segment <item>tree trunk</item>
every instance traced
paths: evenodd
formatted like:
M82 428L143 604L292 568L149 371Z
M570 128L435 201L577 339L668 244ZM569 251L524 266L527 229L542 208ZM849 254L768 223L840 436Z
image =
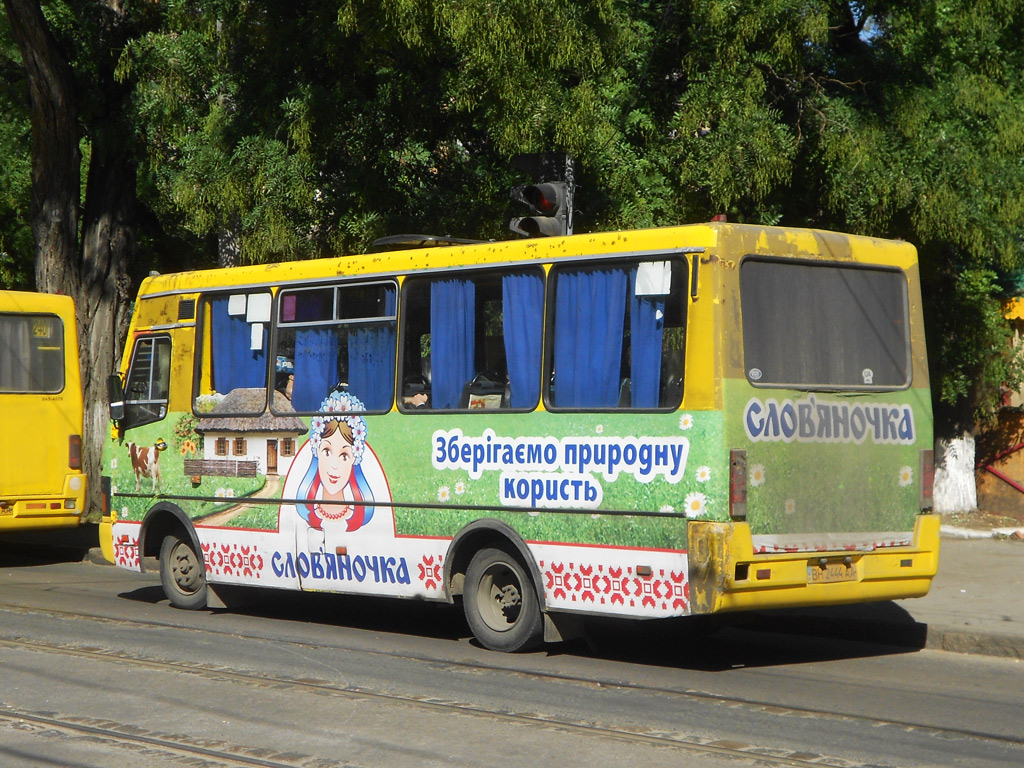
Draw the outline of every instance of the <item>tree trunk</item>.
M235 267L241 263L241 245L238 233L240 229L240 221L237 215L229 216L229 221L218 230L218 267Z
M936 454L937 458L933 490L934 511L941 513L964 512L971 511L977 508L977 490L975 470L975 441L973 436L965 432L960 437L952 439L940 439L936 441Z
M43 292L77 295L79 282L77 270L80 180L80 163L78 117L74 96L73 74L65 55L50 32L39 3L34 0L4 0L4 5L25 67L29 89L32 133L32 174L31 219L36 251L36 289Z
M129 318L128 309L132 299L130 282L127 275L127 261L135 246L135 212L136 188L135 165L127 150L129 138L119 127L120 121L113 120L104 130L95 132L86 190L86 205L83 220L81 283L76 299L79 319L88 318L88 326L79 338L82 358L89 363L83 370L83 386L85 398L85 468L92 481L89 495L91 508L99 507L98 480L101 474L101 456L103 443L109 432L106 381L108 376L118 370Z
M90 480L87 504L90 511L99 507L100 454L108 431L105 380L118 363L131 299L125 265L134 247L135 168L131 156L131 135L123 118L127 89L113 79L113 60L100 64L100 91L91 98L102 100L99 123L90 133L92 148L82 229L82 245L79 249L80 191L79 113L75 101L75 81L66 55L50 32L38 2L31 0L3 0L25 67L30 94L32 133L32 226L36 250L36 290L66 294L75 298L85 405L83 444L84 466ZM116 3L107 3L107 31L121 37L122 8Z

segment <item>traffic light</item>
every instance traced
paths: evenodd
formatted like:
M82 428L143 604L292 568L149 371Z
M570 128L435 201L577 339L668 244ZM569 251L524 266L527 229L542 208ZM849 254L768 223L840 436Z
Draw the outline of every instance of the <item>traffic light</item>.
M511 199L527 204L532 215L511 219L509 226L512 231L529 237L552 236L562 236L568 234L568 203L567 184L563 182L550 182L514 187L511 191Z

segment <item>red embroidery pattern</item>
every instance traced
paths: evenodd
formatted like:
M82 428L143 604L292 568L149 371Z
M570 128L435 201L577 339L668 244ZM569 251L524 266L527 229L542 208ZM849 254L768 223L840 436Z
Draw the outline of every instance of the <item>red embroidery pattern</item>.
M443 555L429 556L424 555L422 559L422 562L418 564L418 580L423 583L425 589L433 591L438 591L441 587L443 575Z
M549 563L541 561L540 566L544 576L546 590L555 600L602 605L615 605L645 608L673 614L687 611L689 602L689 585L685 572L660 569L654 574L646 577L635 574L632 567L607 567L601 564Z
M217 576L253 577L260 579L265 563L257 548L251 545L227 544L213 544L207 543L202 546L205 567L208 575Z
M116 566L138 570L139 566L138 540L129 538L126 533L115 538L114 543L114 551Z

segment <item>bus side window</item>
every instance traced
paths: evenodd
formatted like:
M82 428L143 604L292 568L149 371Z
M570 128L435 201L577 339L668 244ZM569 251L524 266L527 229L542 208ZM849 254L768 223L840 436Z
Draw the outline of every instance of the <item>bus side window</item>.
M166 416L169 394L171 347L171 340L167 337L145 337L137 340L133 352L125 389L125 417L122 422L123 429L133 428L161 420Z
M539 269L509 271L483 270L431 278L412 278L407 281L403 300L405 329L401 369L401 410L529 410L539 403L541 348L543 328L544 276Z
M331 390L343 389L359 400L367 412L387 412L391 407L394 395L397 297L397 285L391 280L364 283L347 283L335 286L283 290L279 296L276 326L275 369L275 388L283 397L274 400L274 413L286 407L303 414L319 412Z
M553 269L554 284L551 316L546 401L552 408L612 410L617 409L645 410L678 407L682 399L685 340L685 302L688 273L680 258L654 261L612 262Z
M270 292L261 290L248 293L236 293L204 296L201 301L199 315L201 330L197 333L196 380L193 407L196 413L205 414L217 409L220 414L251 415L264 413L267 401L267 359L272 300Z

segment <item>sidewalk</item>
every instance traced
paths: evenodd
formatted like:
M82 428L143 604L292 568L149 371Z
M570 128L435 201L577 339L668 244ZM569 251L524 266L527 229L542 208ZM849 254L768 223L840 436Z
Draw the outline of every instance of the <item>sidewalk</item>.
M995 531L943 526L938 573L927 597L859 605L759 612L750 617L761 629L790 633L794 632L956 652L1024 659L1024 532L1019 538L1012 535L1021 529ZM57 532L13 534L5 536L3 544L16 541L45 555L78 558L102 565L106 564L97 545L98 527L89 525Z
M943 527L938 573L927 597L895 602L917 622L927 626L926 647L958 652L973 653L1024 659L1024 538L1008 538L1021 529L989 532Z

